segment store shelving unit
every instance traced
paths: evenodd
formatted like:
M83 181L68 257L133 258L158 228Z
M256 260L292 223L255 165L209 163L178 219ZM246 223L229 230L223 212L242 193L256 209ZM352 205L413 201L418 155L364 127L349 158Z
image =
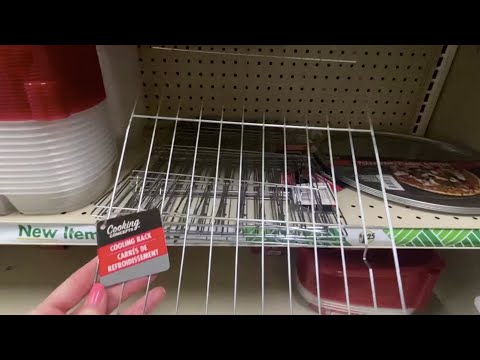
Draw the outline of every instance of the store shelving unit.
M316 165L309 162L308 154L287 156L287 145L313 145L319 135L328 137L333 132L368 133L374 138L377 130L449 139L445 126L445 104L451 100L449 86L458 87L449 77L449 72L459 73L453 60L463 64L474 55L471 49L453 46L196 46L138 46L144 92L141 105L136 105L130 122L146 122L148 131L140 142L126 136L127 146L123 149L116 180L107 194L97 202L77 211L51 216L26 216L16 213L0 217L0 245L96 245L95 223L99 219L150 207L155 203L162 207L167 226L167 239L173 255L174 270L204 267L202 287L195 281L177 279L178 273L170 273L161 279L179 287L175 305L187 298L187 312L205 312L204 295L214 291L204 284L213 283L215 269L230 269L231 277L216 280L222 285L218 298L210 297L209 313L229 313L233 309L230 303L240 277L256 279L261 295L238 294L248 303L261 301L260 308L239 306L237 313L312 313L293 299L290 250L298 246L365 247L364 238L369 238L368 249L379 248L425 248L462 249L480 247L480 217L444 214L395 204L346 187L334 193L339 211L325 221L305 214L303 220L294 220L251 209L273 205L273 193L281 207L289 205L281 191L294 192L296 185L284 185L278 176L272 180L264 170L279 160L278 169L286 175L292 161L311 171ZM281 236L269 241L268 226L316 228L321 225L328 236L314 236L311 230L306 238ZM57 232L54 237L28 235L28 225ZM288 248L288 259L266 255L266 247ZM205 191L202 199L211 199L203 214L199 214L201 196L192 190L194 184ZM251 160L261 170L250 178L241 178L249 168L244 165ZM169 180L181 183L182 195L166 191ZM171 197L174 205L185 202L183 210L172 210L162 204ZM239 228L246 225L257 229L254 235L239 234ZM227 175L225 162L239 164ZM261 253L256 255L243 247L261 247ZM190 162L180 163L177 159L184 153L190 157ZM308 190L312 196L315 190L310 172ZM244 200L247 217L241 218L239 210ZM275 267L283 267L284 277L280 281ZM238 184L246 187L253 195L243 195ZM223 220L222 231L209 225ZM261 273L240 273L256 266ZM467 125L469 114L458 119L459 123ZM184 221L196 223L194 228L180 225ZM220 206L231 209L220 216L218 210ZM198 221L203 215L204 227L200 229ZM473 140L464 143L475 148ZM343 243L338 236L339 232L344 234ZM129 139L137 145L128 147ZM268 290L277 295L269 298Z

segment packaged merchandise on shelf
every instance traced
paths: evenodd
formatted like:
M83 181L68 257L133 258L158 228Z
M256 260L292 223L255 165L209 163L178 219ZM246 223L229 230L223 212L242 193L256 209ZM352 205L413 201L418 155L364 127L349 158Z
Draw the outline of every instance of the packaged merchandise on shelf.
M351 147L347 134L336 134L332 137L333 147L333 164L338 179L347 185L357 188L357 179L361 191L381 198L383 185L389 200L400 204L434 211L467 215L473 215L480 214L480 155L466 149L462 149L449 144L417 137L384 133L376 133L376 139L380 160L382 176L380 175L370 134L352 134L352 141L355 152L355 165L353 161ZM319 157L327 170L331 167L326 144L319 151Z
M373 273L377 309L374 305L371 282L368 268L363 260L363 250L345 250L345 257L346 269L349 291L350 313L360 315L403 314L393 256L391 249L374 249L368 251L368 261ZM436 250L399 250L398 255L401 266L400 273L407 314L412 314L423 309L428 303L432 295L434 287L442 270L445 268L445 263ZM320 291L321 314L347 314L348 310L341 253L339 249L318 249L318 278ZM314 249L302 248L298 250L296 268L297 272L296 283L298 292L308 303L311 308L318 312L317 287L317 277L315 273Z
M0 100L0 214L4 215L16 210L25 214L54 214L78 209L96 200L110 185L114 162L117 156L117 150L111 128L111 106L105 88L96 47L92 45L77 45L37 46L0 46L0 72L8 75L0 81L0 91L3 95Z

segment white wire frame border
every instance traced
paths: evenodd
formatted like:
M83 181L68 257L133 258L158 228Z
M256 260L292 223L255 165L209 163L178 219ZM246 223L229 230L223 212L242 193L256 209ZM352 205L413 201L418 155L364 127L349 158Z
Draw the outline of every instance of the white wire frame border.
M175 130L178 122L190 122L197 123L197 134L191 180L192 184L194 180L198 143L202 123L209 123L220 124L219 143L216 171L218 172L218 160L220 155L221 135L222 125L240 125L243 133L244 126L251 126L262 127L262 200L264 196L265 180L264 181L265 128L294 129L306 131L306 143L308 152L310 156L309 131L326 131L329 136L332 131L348 132L349 136L355 132L369 133L372 137L375 154L386 212L391 238L391 248L395 264L395 269L401 305L403 313L407 313L400 268L392 223L388 206L388 202L383 178L378 150L375 139L373 125L367 108L367 117L370 127L369 129L338 128L332 128L327 120L327 127L309 126L308 120L305 116L305 125L287 125L286 121L282 124L265 124L265 111L263 115L263 123L257 123L245 122L243 113L241 122L226 121L223 117L223 112L220 120L202 119L203 107L202 103L198 119L180 117L181 104L178 105L177 117L160 116L160 103L156 116L136 115L134 107L125 136L121 159L119 165L115 184L107 216L111 216L115 192L118 185L119 175L122 166L131 123L135 119L144 119L155 120L155 124L160 120L175 121ZM189 197L185 230L182 248L182 255L177 292L176 313L178 313L179 307L186 242L189 230L188 221L190 215L192 191L193 187L191 185ZM318 312L321 316L321 301L319 275L319 265L317 255L317 243L315 227L315 217L312 216L315 263L315 268L317 299ZM265 218L262 210L261 252L262 260L262 314L264 313L265 281L264 263L265 253ZM210 276L210 270L212 258L211 253L214 244L212 232L209 245L210 251L208 270L209 274L208 278L205 313L208 313L208 295ZM341 246L343 270L347 269L344 253L342 226L339 220L338 225L339 232L338 236ZM344 282L348 313L350 314L350 304L347 275L344 270ZM372 282L372 297L376 309L376 292L371 270L370 275ZM292 296L291 271L289 266L289 277L290 309L292 309ZM313 200L313 193L310 157L308 162L310 183L310 190ZM364 260L367 265L366 254L368 247L368 240L364 244L365 251ZM367 235L365 225L363 225L364 239L367 239ZM175 131L172 136L172 151L175 141ZM236 247L237 257L239 244L237 235ZM312 214L314 210L314 203L312 200L311 205ZM329 151L332 155L331 143L329 140ZM148 172L148 167L144 175L145 180ZM291 243L289 240L287 245L290 250ZM356 189L360 198L360 188ZM149 160L151 155L151 151L149 151ZM333 180L335 184L335 174ZM170 156L169 163L172 161ZM262 209L264 205L262 201Z

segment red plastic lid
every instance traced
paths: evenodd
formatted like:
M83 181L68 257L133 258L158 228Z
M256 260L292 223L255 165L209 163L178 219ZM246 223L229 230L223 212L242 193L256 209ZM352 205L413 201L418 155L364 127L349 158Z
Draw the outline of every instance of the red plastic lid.
M444 262L435 250L409 250L403 249L398 251L400 270L405 299L408 308L421 308L427 301L440 272L444 266ZM400 308L401 306L395 267L391 249L371 249L368 253L368 261L373 271L378 307L389 308ZM318 259L320 290L321 298L337 302L346 303L341 253L339 249L318 249ZM349 287L349 296L352 305L365 306L369 307L373 306L371 286L368 268L363 261L363 250L345 250L347 276ZM313 250L303 248L298 250L297 265L297 273L300 284L311 294L316 295L315 259Z
M0 121L43 120L52 120L65 118L73 114L87 109L99 103L105 99L105 93L102 75L95 45L63 45L45 46L39 45L25 46L0 46Z

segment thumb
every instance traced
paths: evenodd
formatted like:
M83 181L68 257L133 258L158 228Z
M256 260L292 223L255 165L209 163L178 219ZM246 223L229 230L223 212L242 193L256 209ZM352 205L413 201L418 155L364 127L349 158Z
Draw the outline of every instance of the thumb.
M76 312L77 315L106 315L107 309L107 294L105 289L103 285L97 282L91 289L85 302Z

